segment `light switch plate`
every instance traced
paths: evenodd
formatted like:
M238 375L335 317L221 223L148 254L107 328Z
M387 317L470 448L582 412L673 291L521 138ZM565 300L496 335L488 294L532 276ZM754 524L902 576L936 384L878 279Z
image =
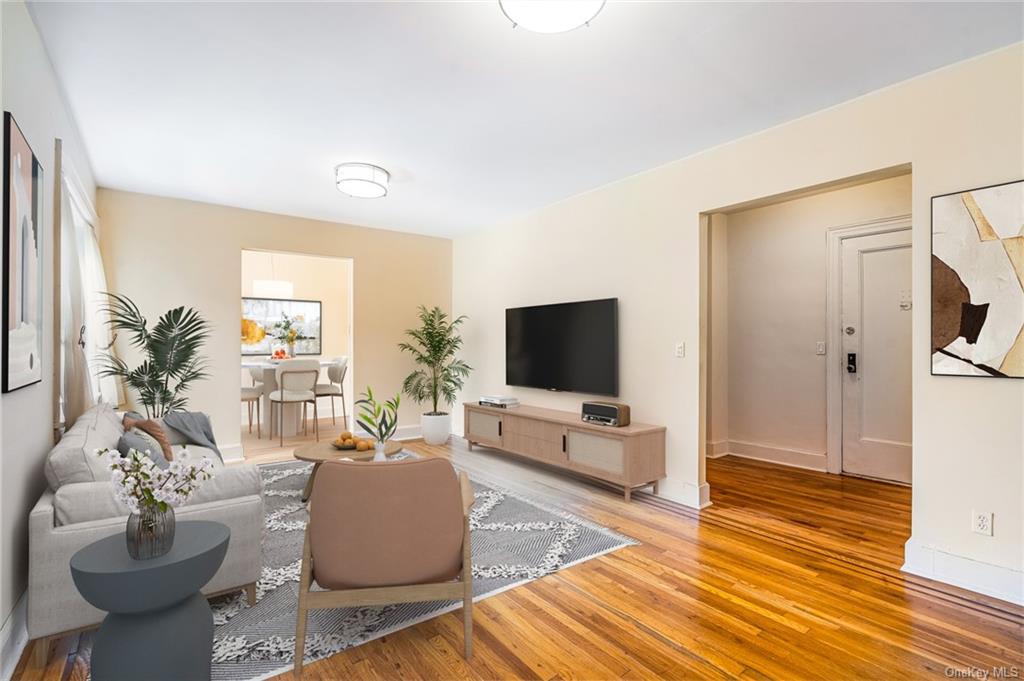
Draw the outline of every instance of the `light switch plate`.
M826 346L826 342L822 341L818 341L816 344L816 355L826 355L827 353Z
M678 358L685 358L685 342L681 342L676 344L675 349L675 356Z

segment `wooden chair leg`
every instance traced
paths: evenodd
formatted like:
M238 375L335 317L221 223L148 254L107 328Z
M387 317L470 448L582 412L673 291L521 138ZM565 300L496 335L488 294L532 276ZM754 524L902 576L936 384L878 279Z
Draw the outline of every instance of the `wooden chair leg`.
M343 408L343 416L344 426L347 430L348 427L347 416L347 407L344 392L342 392L341 397Z
M304 647L308 612L307 603L307 597L311 583L311 554L308 527L305 532L303 554L300 572L300 578L298 598L298 608L296 622L296 629L294 659L294 673L295 677L301 677L303 668Z
M314 399L313 403L314 423L314 429L316 441L319 442L319 428L318 409L318 405L317 400Z
M294 674L297 678L301 678L303 670L303 662L307 617L308 613L301 601L298 607L296 629L294 659Z
M262 425L261 410L261 404L262 398L256 401L256 411L257 429L257 433L258 439L261 439L261 429Z
M332 417L332 425L336 425L335 404L334 400L335 396L332 394L330 397Z
M284 403L278 403L277 408L279 416L278 431L279 436L280 440L280 445L283 449L283 428L284 408L283 410Z
M467 583L466 592L463 598L464 636L464 657L468 660L472 658L472 631L473 627L472 612L472 591L471 580Z
M253 403L250 401L247 402L248 418L248 431L250 435L252 431L253 419Z
M464 523L463 558L463 566L461 578L463 585L464 653L466 660L472 657L472 624L473 588L471 534L468 511Z
M245 586L245 590L247 602L249 606L254 606L256 603L256 598L257 594L256 587L256 583L251 583Z

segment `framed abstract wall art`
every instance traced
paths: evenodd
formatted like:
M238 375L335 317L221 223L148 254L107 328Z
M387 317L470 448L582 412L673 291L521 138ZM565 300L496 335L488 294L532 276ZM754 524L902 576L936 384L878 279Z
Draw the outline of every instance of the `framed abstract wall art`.
M322 305L320 301L244 297L242 301L241 342L241 355L247 356L271 355L275 349L286 349L290 356L321 355Z
M42 378L43 317L43 227L42 223L43 201L43 170L12 115L4 112L3 208L3 314L2 391L6 393L40 382Z
M931 342L933 375L1024 378L1024 180L932 197L932 273Z

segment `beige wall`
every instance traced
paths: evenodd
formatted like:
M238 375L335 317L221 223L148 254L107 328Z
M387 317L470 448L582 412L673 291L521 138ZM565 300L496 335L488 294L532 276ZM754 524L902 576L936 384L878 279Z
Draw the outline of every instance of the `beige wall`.
M98 211L104 226L102 249L110 288L135 300L146 315L156 316L174 305L195 305L216 327L207 347L213 376L196 387L189 406L211 413L218 442L232 453L239 448L238 410L240 385L239 300L241 293L241 253L243 249L301 253L352 259L353 274L353 382L358 393L370 384L378 395L396 394L413 364L396 347L405 329L416 324L418 304L451 308L451 244L449 240L284 216L194 202L102 189L97 193ZM420 408L406 399L399 414L401 427L418 427Z
M577 410L583 396L504 388L502 310L509 306L612 296L620 298L621 399L633 406L634 419L667 425L668 475L664 495L697 506L706 490L700 466L700 336L701 264L700 213L909 163L913 164L914 300L914 454L913 537L908 546L908 567L913 571L1019 599L1022 580L1024 451L1024 381L931 377L929 373L929 203L931 195L1022 178L1024 168L1024 46L1018 45L967 61L552 205L525 217L454 240L454 312L471 316L466 335L466 359L478 368L467 385L466 396L505 391L533 404ZM971 509L994 511L997 529L994 538L970 532ZM679 340L687 342L686 358L676 358L672 349Z
M294 299L321 301L321 358L328 359L345 356L351 359L351 298L350 280L352 265L349 259L247 250L241 253L241 278L242 296L254 296L253 281L276 279L292 282ZM318 402L321 418L331 415L330 398L321 398ZM345 380L347 403L351 414L353 386L350 373ZM241 377L243 385L250 385L251 377L247 371L243 371ZM242 407L243 424L248 422L247 408ZM336 399L336 414L341 417L341 401ZM326 383L328 379L324 370L320 379Z
M727 326L727 367L722 377L720 362L713 362L709 377L712 395L724 391L728 395L725 402L712 398L712 421L718 429L709 441L728 440L728 452L818 469L826 470L826 356L816 355L815 343L826 340L827 231L831 228L911 213L911 176L905 175L727 215L726 242L712 239L713 262L728 258L726 282L717 277L712 281L711 300L720 298L714 286L724 286L729 298L724 321L721 308L712 304L712 327ZM721 345L713 340L711 349L713 358L721 358Z
M55 138L63 138L65 165L73 167L87 195L91 198L95 191L91 169L77 130L65 103L44 47L23 2L4 2L0 45L2 49L2 109L12 113L43 168L43 299L46 303L44 314L43 382L0 396L2 419L0 426L0 533L0 614L6 626L25 585L27 565L27 514L45 486L42 470L43 459L53 443L53 330L50 309L54 282L53 257L53 205Z
M725 454L728 450L729 424L729 272L727 240L728 236L728 216L720 212L710 215L708 246L708 343L707 352L708 374L707 407L707 452L714 456Z

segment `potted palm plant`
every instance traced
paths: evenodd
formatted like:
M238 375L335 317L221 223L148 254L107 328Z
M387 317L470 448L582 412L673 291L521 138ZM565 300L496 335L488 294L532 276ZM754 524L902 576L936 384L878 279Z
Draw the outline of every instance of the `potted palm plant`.
M142 363L133 368L109 351L99 358L102 364L101 375L119 378L138 394L139 404L144 410L147 418L160 418L172 411L183 410L187 403L186 393L195 381L207 378L205 361L199 354L210 333L209 324L192 308L178 307L165 312L151 328L135 303L129 297L108 293L107 311L110 326L117 331L125 331L129 336L129 343L142 354Z
M412 341L399 343L400 349L411 354L418 368L406 377L403 384L403 392L418 403L428 402L432 408L421 416L421 431L426 444L439 445L447 442L451 432L451 417L449 412L440 410L441 405L453 404L472 368L456 356L462 345L462 339L458 332L466 317L462 315L450 321L448 315L436 306L430 309L420 305L419 312L420 327L405 331Z

